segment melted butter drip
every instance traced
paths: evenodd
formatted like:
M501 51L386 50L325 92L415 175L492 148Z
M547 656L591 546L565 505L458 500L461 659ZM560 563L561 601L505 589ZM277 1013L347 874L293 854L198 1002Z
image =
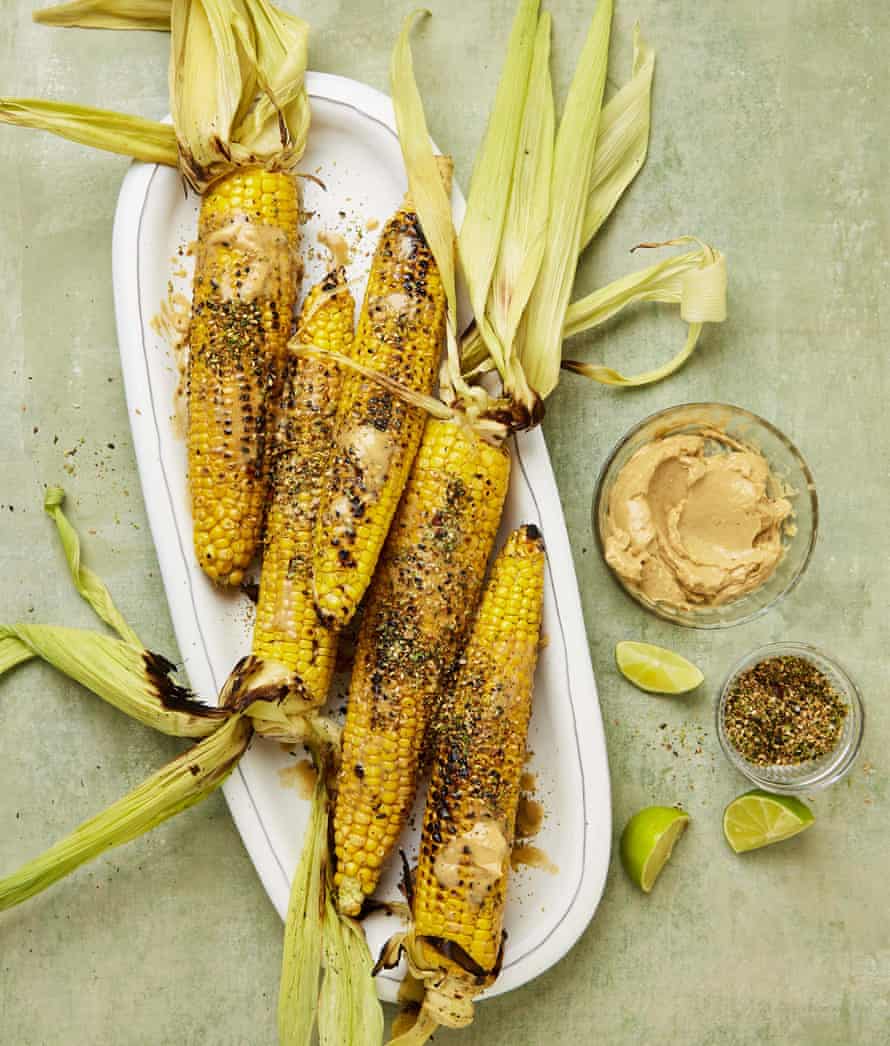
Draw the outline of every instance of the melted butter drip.
M441 885L447 889L466 888L472 905L481 905L492 887L505 873L509 847L501 826L492 818L481 818L468 831L453 838L442 850L437 857L434 866L434 874Z
M513 848L511 855L511 866L514 870L520 867L529 867L538 868L554 875L558 874L559 868L551 861L546 853L538 847L532 845L522 844Z
M279 782L283 787L294 788L303 799L311 799L313 794L317 778L317 773L311 760L303 759L278 771Z
M332 267L337 268L346 266L350 260L350 251L349 244L342 235L325 229L319 231L317 238L318 242L324 246L330 251L332 258Z
M238 267L237 281L233 284L231 275L227 275L219 284L219 292L223 300L239 299L248 303L268 294L274 279L279 277L286 278L285 262L290 252L286 232L274 226L253 223L243 218L239 218L211 232L205 239L203 245L208 252L214 249L237 250L243 254L244 260Z

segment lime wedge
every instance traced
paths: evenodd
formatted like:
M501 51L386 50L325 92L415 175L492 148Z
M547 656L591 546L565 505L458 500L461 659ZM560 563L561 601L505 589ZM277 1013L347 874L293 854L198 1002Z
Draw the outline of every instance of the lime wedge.
M617 644L615 651L617 665L622 674L632 683L645 692L664 694L681 694L691 691L701 684L704 677L700 670L686 659L670 650L650 644L632 641L622 641Z
M809 808L796 798L775 795L756 788L734 800L725 808L723 824L725 837L733 850L738 853L754 850L795 836L812 825L815 819Z
M674 845L689 823L689 816L683 811L673 807L653 806L640 811L631 818L623 831L620 844L621 859L627 873L637 886L646 893L650 892L660 872L671 855Z

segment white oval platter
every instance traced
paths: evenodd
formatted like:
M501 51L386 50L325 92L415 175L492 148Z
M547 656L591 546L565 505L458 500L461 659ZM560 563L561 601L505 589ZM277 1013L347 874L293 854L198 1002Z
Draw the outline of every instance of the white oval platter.
M522 522L537 522L547 542L548 560L544 630L548 640L538 665L528 764L547 814L536 842L559 872L524 867L512 875L506 923L508 935L502 972L490 995L512 990L545 971L569 950L592 918L605 884L610 848L611 822L608 768L601 718L566 528L543 434L538 429L515 440L514 471L501 534ZM195 236L198 202L173 169L135 163L125 177L114 222L113 263L116 316L128 406L144 497L174 627L190 683L200 697L212 704L236 659L249 651L252 608L246 596L222 594L202 573L193 555L186 478L186 449L173 406L179 371L169 344L151 325L172 279L175 289L189 295L190 260L179 252ZM304 183L304 208L311 213L304 232L307 248L306 281L320 278L327 255L316 242L320 230L340 232L355 246L349 271L359 298L376 237L374 220L382 224L401 200L406 184L390 99L367 86L338 76L310 73L307 81L312 107L312 129L301 169L324 180L326 191L308 179ZM224 788L231 812L260 878L282 919L286 912L291 878L298 861L309 805L284 773L298 759L279 745L256 739ZM394 919L377 912L364 923L373 954L396 928ZM378 977L379 995L393 1002L401 972L388 970ZM400 844L411 860L416 853L419 806ZM398 859L378 891L382 898L398 898ZM465 202L455 189L455 219L461 218ZM342 704L343 687L333 701Z

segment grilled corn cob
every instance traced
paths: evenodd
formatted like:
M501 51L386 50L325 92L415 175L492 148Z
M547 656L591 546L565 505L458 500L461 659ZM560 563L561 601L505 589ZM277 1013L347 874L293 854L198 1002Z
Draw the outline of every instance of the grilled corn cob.
M338 906L343 913L356 914L376 885L384 863L403 828L414 801L418 767L426 726L444 677L465 639L499 523L509 478L510 460L506 448L492 446L460 423L429 419L424 436L373 582L360 629L348 703L334 817Z
M291 352L287 361L282 398L269 449L272 497L266 520L263 560L251 658L239 667L239 687L257 693L264 688L287 688L289 713L320 707L326 699L336 655L336 635L322 624L315 611L312 590L311 557L313 527L326 480L342 374L339 366L328 358ZM338 268L313 287L302 308L294 348L307 343L330 352L350 355L353 335L354 302L342 268Z
M245 167L218 179L204 194L201 207L189 335L188 384L188 448L195 551L199 563L212 580L233 586L241 582L260 538L268 488L268 472L265 460L268 405L277 394L291 330L299 270L298 189L290 174Z
M370 378L353 373L346 378L337 423L336 441L331 466L331 486L319 512L314 555L315 602L322 618L337 628L348 623L368 586L423 433L425 414ZM420 393L431 392L445 330L446 302L440 275L408 197L384 228L373 260L356 336L355 359ZM450 160L442 165L442 178L450 188Z
M446 724L440 738L426 806L412 906L413 925L402 943L407 953L411 975L422 982L426 992L415 1029L395 1041L421 1044L439 1023L457 1028L472 1021L472 997L495 979L500 961L504 904L531 707L533 673L537 659L543 604L544 546L536 526L524 526L513 532L496 560L446 708Z

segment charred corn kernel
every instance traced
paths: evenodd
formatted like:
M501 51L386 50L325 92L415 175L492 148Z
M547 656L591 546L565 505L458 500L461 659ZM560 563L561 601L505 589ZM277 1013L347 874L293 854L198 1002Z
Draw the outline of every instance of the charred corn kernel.
M298 191L294 179L287 174L248 167L219 179L203 196L199 224L189 338L188 383L188 450L195 553L201 566L213 580L226 584L240 584L260 538L269 483L265 457L269 406L277 397L292 324L299 269Z
M377 884L381 867L392 851L413 805L421 751L432 708L468 630L498 526L509 481L510 461L506 448L487 444L467 428L452 422L430 419L370 590L359 634L347 708L334 817L338 903L343 912L354 915ZM361 854L375 857L359 861Z
M370 379L354 373L346 379L337 424L336 443L332 460L330 489L319 514L314 555L315 596L319 613L336 628L348 623L369 584L424 430L425 413ZM445 330L446 302L441 278L412 206L408 200L385 226L374 256L356 336L355 359L416 391L429 394L433 385Z
M325 487L342 376L339 365L326 358L292 352L287 361L282 398L269 450L272 497L266 521L260 590L253 636L253 654L260 659L282 665L293 677L293 687L309 702L319 706L326 699L336 655L336 635L322 624L314 609L311 564L312 537L320 499ZM353 336L354 303L342 268L330 274L310 291L302 310L295 347L306 342L324 350L350 355Z
M445 967L455 963L473 976L495 971L499 955L505 895L531 708L532 682L538 652L543 602L544 548L537 528L528 525L514 532L495 561L445 712L425 810L413 904L414 932L429 959L436 952Z

